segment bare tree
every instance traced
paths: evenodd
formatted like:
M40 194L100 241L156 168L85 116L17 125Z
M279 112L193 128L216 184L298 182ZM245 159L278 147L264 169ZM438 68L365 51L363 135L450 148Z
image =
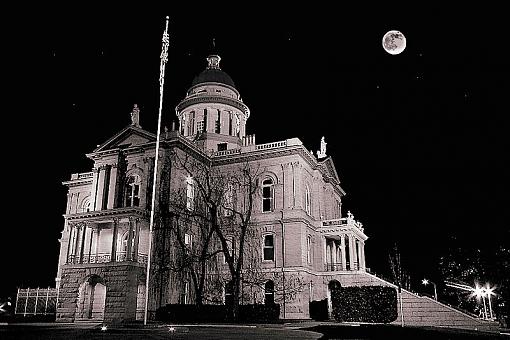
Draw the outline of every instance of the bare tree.
M222 279L217 264L216 255L223 252L217 240L213 226L215 217L211 215L209 207L213 204L217 204L218 195L222 185L215 180L211 180L211 168L207 160L200 160L174 151L171 156L175 170L185 177L186 186L174 189L170 195L169 206L170 213L172 217L169 228L178 252L174 257L171 267L172 271L182 273L190 277L193 284L196 305L201 305L205 302L214 302L214 294L208 294L212 287L218 286L211 281Z

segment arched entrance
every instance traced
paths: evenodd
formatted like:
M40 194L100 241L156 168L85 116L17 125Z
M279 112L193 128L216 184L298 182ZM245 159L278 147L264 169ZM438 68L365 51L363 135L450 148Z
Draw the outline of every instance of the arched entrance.
M331 280L328 284L327 296L328 306L328 315L331 319L333 315L332 313L333 311L332 296L333 295L332 293L333 291L341 288L341 284L336 280Z
M79 292L76 315L76 320L81 320L88 319L101 321L104 319L104 315L106 295L106 287L101 277L97 275L91 275L87 280L80 285Z

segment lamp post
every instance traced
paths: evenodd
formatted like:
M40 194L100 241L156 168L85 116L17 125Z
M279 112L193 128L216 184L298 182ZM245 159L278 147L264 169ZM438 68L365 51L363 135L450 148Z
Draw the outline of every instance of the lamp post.
M492 288L487 284L486 288L484 288L486 294L488 298L489 309L490 317L491 320L494 319L493 314L491 302L491 295L494 295L493 288Z
M430 284L429 283L433 285L434 291L434 297L437 302L437 291L436 284L433 282L428 280L428 279L425 278L422 280L422 284L426 286L426 285Z
M486 293L484 288L483 287L479 287L478 284L475 287L474 293L478 299L481 298L482 298L484 310L484 319L487 319L487 310L485 301L485 297Z

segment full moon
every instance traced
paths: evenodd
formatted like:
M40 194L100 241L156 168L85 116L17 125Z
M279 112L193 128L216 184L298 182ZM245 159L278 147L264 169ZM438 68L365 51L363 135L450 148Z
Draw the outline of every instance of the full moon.
M383 47L385 51L393 55L399 54L405 49L406 45L406 38L400 31L392 30L386 33L383 38L382 43Z

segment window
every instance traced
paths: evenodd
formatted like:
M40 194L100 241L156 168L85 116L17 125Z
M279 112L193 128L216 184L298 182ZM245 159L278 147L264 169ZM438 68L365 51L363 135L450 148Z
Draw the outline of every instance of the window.
M195 195L194 190L195 192L194 183L192 177L187 177L186 182L186 205L187 209L191 211L192 210L194 209L194 197Z
M180 303L183 304L187 304L188 302L187 300L189 288L189 283L188 281L184 281L183 284L180 299Z
M264 287L265 293L265 297L264 302L266 305L270 305L274 304L274 283L272 280L268 280L265 284Z
M193 235L186 233L185 232L184 238L184 242L187 247L188 250L190 250L192 249L193 239Z
M231 209L233 209L233 200L234 194L233 185L232 183L228 183L227 189L225 193L225 197L224 208L225 206L224 212L224 216L232 216L233 212Z
M273 211L274 191L274 187L272 179L268 178L263 181L262 188L262 211L264 212L268 212Z
M264 261L274 261L274 236L272 235L265 235L264 238L263 257Z
M227 143L221 143L217 144L218 151L223 151L227 150Z
M197 131L198 133L202 133L204 130L204 121L199 121L197 124Z
M234 255L234 248L233 248L235 244L234 239L233 237L232 239L228 239L226 240L227 246L229 251L228 252L232 258ZM224 263L227 263L227 260L225 255L225 253L223 257L224 259Z
M305 209L308 215L311 215L311 197L310 190L307 184L305 191Z
M220 133L220 112L219 108L217 114L218 112L217 120L215 122L215 133Z
M310 263L312 262L312 239L311 235L308 235L307 238L307 262Z
M122 243L122 252L126 252L127 254L128 248L128 244L129 232L126 232L123 238ZM131 250L135 249L134 248L134 233L132 233L131 244Z
M336 207L337 211L336 214L337 214L336 216L337 218L341 218L341 204L337 199L336 203Z
M138 207L140 203L140 188L141 180L140 176L136 175L132 175L126 180L125 197L126 197L125 204L126 207Z
M91 208L91 206L90 197L88 197L83 200L82 205L81 212L90 212Z
M232 305L233 303L233 284L230 280L229 282L225 283L224 290L224 301L225 305Z

